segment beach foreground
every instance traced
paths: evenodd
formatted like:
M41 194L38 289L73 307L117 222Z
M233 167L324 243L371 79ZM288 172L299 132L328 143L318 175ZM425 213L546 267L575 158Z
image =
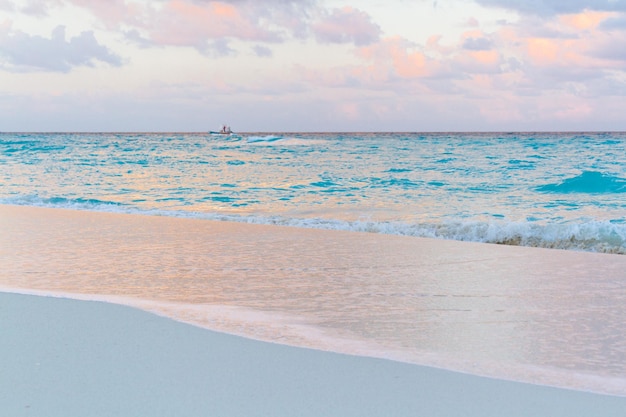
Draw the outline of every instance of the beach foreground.
M601 395L486 378L385 360L353 356L266 343L209 331L129 307L99 302L4 293L0 293L0 413L9 416L340 416L552 416L622 416L626 407L626 398Z
M481 244L383 235L152 216L0 205L0 372L0 415L14 416L568 416L622 416L626 406L623 360L624 274L625 256Z

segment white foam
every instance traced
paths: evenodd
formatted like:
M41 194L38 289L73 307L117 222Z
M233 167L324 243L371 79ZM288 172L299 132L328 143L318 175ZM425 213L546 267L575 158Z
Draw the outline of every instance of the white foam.
M472 242L506 244L510 245L618 254L626 254L626 223L581 219L578 223L552 224L546 225L534 222L476 221L444 221L440 223L428 223L418 224L395 221L343 220L316 217L310 218L263 215L230 214L226 213L154 209L144 210L135 207L99 202L64 199L44 199L34 196L22 196L0 200L0 204L19 205L105 212L185 218L192 218L217 221L228 221L253 224L275 225L328 230L337 230L444 239Z

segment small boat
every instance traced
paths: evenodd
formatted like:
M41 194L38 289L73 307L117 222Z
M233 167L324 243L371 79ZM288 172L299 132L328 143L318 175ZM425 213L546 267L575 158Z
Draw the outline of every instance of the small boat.
M232 135L233 133L229 125L223 125L222 126L219 131L210 131L209 133L213 135Z

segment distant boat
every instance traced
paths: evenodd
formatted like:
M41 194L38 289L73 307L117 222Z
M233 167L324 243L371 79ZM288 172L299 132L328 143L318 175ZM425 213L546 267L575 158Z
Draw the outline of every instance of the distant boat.
M229 125L223 125L222 126L219 131L210 131L209 133L213 135L232 135L233 133Z

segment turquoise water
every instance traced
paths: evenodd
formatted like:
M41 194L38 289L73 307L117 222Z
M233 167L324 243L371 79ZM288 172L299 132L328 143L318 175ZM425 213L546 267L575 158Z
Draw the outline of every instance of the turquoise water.
M626 254L626 133L315 133L248 134L221 136L199 133L1 133L0 138L0 203L167 215L320 228L352 230L472 241Z

